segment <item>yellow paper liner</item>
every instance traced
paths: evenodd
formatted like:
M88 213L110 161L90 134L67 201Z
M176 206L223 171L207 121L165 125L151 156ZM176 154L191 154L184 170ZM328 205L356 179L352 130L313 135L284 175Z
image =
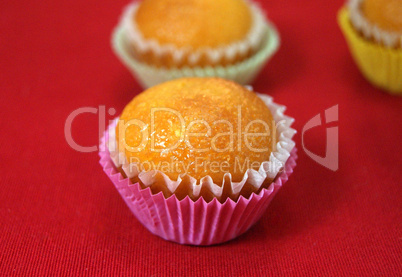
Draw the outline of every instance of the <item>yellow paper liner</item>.
M387 47L367 39L360 34L352 25L350 21L350 13L347 7L343 7L338 14L338 22L345 37L352 55L358 67L367 80L376 86L384 89L394 94L402 95L402 49L396 49Z
M385 30L380 27L376 24L369 22L363 14L361 8L361 6L364 0L349 0L348 4L349 14L350 21L353 27L361 33L366 39L371 40L388 47L394 48L398 48L402 47L402 30L399 32Z

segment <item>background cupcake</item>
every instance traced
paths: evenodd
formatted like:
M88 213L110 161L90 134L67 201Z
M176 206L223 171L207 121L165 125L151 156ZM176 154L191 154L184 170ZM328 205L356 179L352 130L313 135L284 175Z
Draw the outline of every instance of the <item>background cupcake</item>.
M402 2L397 0L350 0L347 6L339 12L338 20L350 48L355 61L363 74L370 82L377 86L397 94L402 94Z
M193 0L189 1L171 0L147 0L130 4L124 12L120 23L113 36L113 45L117 54L122 60L135 74L145 88L170 79L186 76L218 76L237 81L244 84L250 83L270 56L276 51L279 43L278 36L273 26L267 22L260 8L248 1L242 0L221 0L217 1L207 0Z
M136 216L150 231L166 239L188 244L210 244L219 243L231 239L244 232L260 218L270 201L292 170L295 158L293 136L295 132L290 126L294 120L283 115L284 107L274 104L271 98L257 95L240 85L223 79L213 78L185 78L164 83L149 89L136 97L127 105L119 119L109 127L108 140L109 154L102 154L104 169L112 170L107 172ZM114 164L115 172L105 163L111 159ZM199 228L193 227L202 225L204 221L215 223ZM208 213L208 209L216 209L224 212ZM180 235L173 231L177 229L184 230ZM244 222L238 226L236 222L242 218ZM160 216L170 212L170 217ZM253 210L254 214L243 217Z

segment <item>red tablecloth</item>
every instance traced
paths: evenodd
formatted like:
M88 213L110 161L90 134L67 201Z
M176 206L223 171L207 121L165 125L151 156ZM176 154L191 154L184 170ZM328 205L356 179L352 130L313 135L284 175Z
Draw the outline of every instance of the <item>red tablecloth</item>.
M295 172L273 201L263 219L246 234L231 242L215 247L188 247L165 241L149 233L134 217L100 167L98 153L79 153L69 147L64 137L64 123L70 113L79 107L113 107L120 113L125 104L141 90L130 74L111 52L110 35L127 1L17 1L0 1L0 158L0 273L7 275L38 275L54 273L74 275L124 274L157 275L164 273L183 275L190 272L196 275L260 275L279 273L287 275L337 274L374 275L402 275L401 139L402 135L401 117L402 99L385 93L373 87L363 79L353 62L336 22L336 14L343 1L261 1L262 6L279 29L282 41L280 50L267 66L254 84L255 90L272 95L276 102L288 105L287 113L296 118L295 126L300 132L295 138L299 149L299 159ZM301 147L301 130L308 120L339 103L339 121L329 125L339 127L339 171L333 172L313 161ZM77 143L88 146L98 143L98 119L96 114L87 113L76 118L73 123L73 136ZM312 151L324 155L326 125L305 132L305 146Z

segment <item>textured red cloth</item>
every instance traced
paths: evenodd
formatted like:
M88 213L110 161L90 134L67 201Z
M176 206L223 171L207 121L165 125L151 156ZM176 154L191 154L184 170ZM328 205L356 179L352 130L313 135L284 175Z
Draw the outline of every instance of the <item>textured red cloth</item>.
M0 1L0 165L0 275L38 275L54 273L66 275L153 275L193 273L197 275L262 275L280 273L287 275L337 274L374 275L402 275L401 141L402 135L401 117L402 99L385 93L373 87L365 81L354 64L336 22L336 14L343 1L260 1L280 32L283 41L280 50L267 66L254 84L256 91L273 95L276 102L288 105L287 113L296 118L295 126L300 132L295 138L299 149L299 161L294 173L273 201L263 219L245 235L224 245L211 247L188 247L165 241L149 233L134 217L100 167L97 153L79 153L68 147L64 135L64 122L72 111L81 107L113 107L120 113L125 104L141 90L130 74L112 53L110 46L110 35L127 1ZM301 129L310 118L339 103L339 121L329 125L339 127L340 162L338 171L333 172L319 165L306 155L301 146ZM76 118L73 124L73 138L82 146L96 145L98 141L98 115L87 113ZM310 150L323 155L325 150L325 125L311 130L305 136L305 144Z

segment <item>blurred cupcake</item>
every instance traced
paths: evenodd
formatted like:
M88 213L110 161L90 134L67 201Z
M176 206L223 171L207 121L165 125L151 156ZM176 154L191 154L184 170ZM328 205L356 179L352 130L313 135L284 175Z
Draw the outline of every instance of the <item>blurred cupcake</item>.
M402 1L398 0L350 0L347 6L341 9L338 15L338 20L352 53L356 63L365 77L372 83L377 86L396 94L402 94Z
M267 22L260 8L248 1L244 0L145 0L141 2L133 3L127 7L113 36L113 45L116 53L127 66L138 78L144 87L149 87L168 80L186 76L217 76L234 80L243 84L247 84L251 82L268 59L276 51L279 44L278 34L273 26Z
M242 86L233 82L218 78L183 78L161 84L147 90L137 96L127 105L119 118L110 126L107 136L108 152L100 152L103 167L122 195L129 207L141 222L152 232L168 240L189 244L216 244L232 239L249 229L262 215L275 194L295 166L295 144L292 140L295 130L290 127L294 119L283 115L284 107L274 104L270 97L256 94Z

